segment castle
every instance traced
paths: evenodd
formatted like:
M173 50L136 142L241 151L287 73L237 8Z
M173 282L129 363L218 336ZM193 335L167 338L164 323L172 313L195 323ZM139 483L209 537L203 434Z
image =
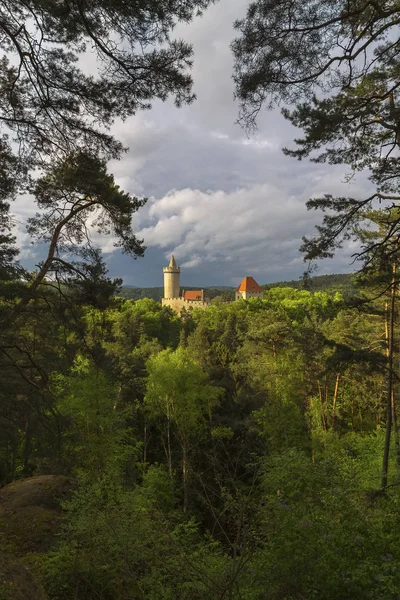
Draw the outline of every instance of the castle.
M164 296L161 301L163 306L169 306L179 314L182 309L199 308L207 308L210 304L210 300L208 292L204 289L198 290L182 291L182 295L180 295L180 267L177 266L174 256L172 255L168 266L163 268L164 278ZM255 298L263 299L263 290L253 278L248 276L244 278L236 290L235 295L235 300Z
M178 313L180 313L182 309L199 308L207 308L210 304L210 300L208 292L202 289L200 290L182 291L182 297L180 294L180 268L176 264L174 256L172 255L168 266L163 268L164 276L164 296L161 301L163 306L169 306Z
M243 279L241 283L238 287L235 292L235 300L245 299L246 300L253 298L263 299L263 291L259 284L255 281L253 277L248 276Z

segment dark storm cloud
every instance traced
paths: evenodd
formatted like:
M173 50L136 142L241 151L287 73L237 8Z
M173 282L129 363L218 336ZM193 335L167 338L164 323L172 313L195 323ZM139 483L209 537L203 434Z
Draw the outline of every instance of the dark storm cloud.
M188 26L176 28L175 35L192 43L194 47L193 79L198 100L193 104L178 110L169 102L156 102L150 112L140 114L114 126L113 131L130 149L120 162L111 162L110 167L120 185L127 191L150 198L146 207L139 212L135 220L135 229L149 248L144 259L132 261L114 249L112 241L104 236L96 238L106 255L112 276L123 276L125 282L137 285L160 285L162 281L162 267L170 252L174 251L182 267L182 281L188 285L235 284L246 274L254 274L260 283L298 277L305 268L298 251L302 236L311 233L322 216L305 211L305 201L310 197L326 193L364 196L370 188L365 176L359 175L351 185L344 183L344 170L283 157L281 147L287 145L299 134L277 111L260 114L258 134L249 137L236 125L237 107L233 100L232 61L229 45L234 36L232 25L234 20L244 15L248 3L243 0L221 0L200 18ZM350 261L348 251L321 265L321 272L335 272L347 270ZM26 215L33 211L33 206L25 199L22 212ZM22 244L26 242L20 226Z

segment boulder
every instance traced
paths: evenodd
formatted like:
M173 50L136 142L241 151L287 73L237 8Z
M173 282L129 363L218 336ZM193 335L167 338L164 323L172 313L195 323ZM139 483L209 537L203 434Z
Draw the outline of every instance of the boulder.
M55 475L42 475L14 482L0 489L0 600L47 600L47 596L38 580L41 575L41 562L46 552L51 551L55 547L63 516L61 501L67 497L72 485L71 480L67 477Z
M54 546L63 516L60 501L66 497L71 487L71 481L67 477L55 475L43 475L13 482L0 490L0 547L16 556L22 557L29 553L47 552Z
M0 552L0 596L1 600L47 600L47 596L42 587L35 579L32 573L16 558Z

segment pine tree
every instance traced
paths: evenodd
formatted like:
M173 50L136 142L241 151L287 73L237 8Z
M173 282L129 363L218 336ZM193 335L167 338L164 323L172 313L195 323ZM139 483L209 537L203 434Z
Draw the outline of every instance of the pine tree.
M329 195L308 201L308 208L327 212L314 239L305 239L302 249L307 259L327 257L351 235L351 229L361 210L371 209L377 200L390 206L399 202L399 169L400 119L399 96L400 51L397 30L400 20L400 7L397 0L378 2L370 0L314 0L310 2L279 0L257 0L249 6L246 19L235 23L240 36L234 43L236 93L241 103L241 121L248 127L255 126L257 116L263 105L271 107L285 101L284 116L304 132L303 138L296 139L297 149L284 149L285 153L300 160L310 156L312 161L349 165L353 171L371 169L371 179L377 190L367 198L333 197Z

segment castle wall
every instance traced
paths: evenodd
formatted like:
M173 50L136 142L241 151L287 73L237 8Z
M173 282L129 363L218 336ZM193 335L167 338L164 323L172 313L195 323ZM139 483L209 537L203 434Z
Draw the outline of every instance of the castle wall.
M210 302L204 301L198 300L200 301L188 301L184 300L185 306L190 307L206 307L210 305Z
M210 303L199 301L187 301L182 298L162 298L161 302L163 306L170 306L173 310L179 314L184 307L187 311L191 308L200 308L204 309L208 307Z
M247 299L256 298L263 299L264 295L263 291L261 292L249 292L245 291L241 292L236 291L235 295L235 299L236 301L242 299L249 300Z

